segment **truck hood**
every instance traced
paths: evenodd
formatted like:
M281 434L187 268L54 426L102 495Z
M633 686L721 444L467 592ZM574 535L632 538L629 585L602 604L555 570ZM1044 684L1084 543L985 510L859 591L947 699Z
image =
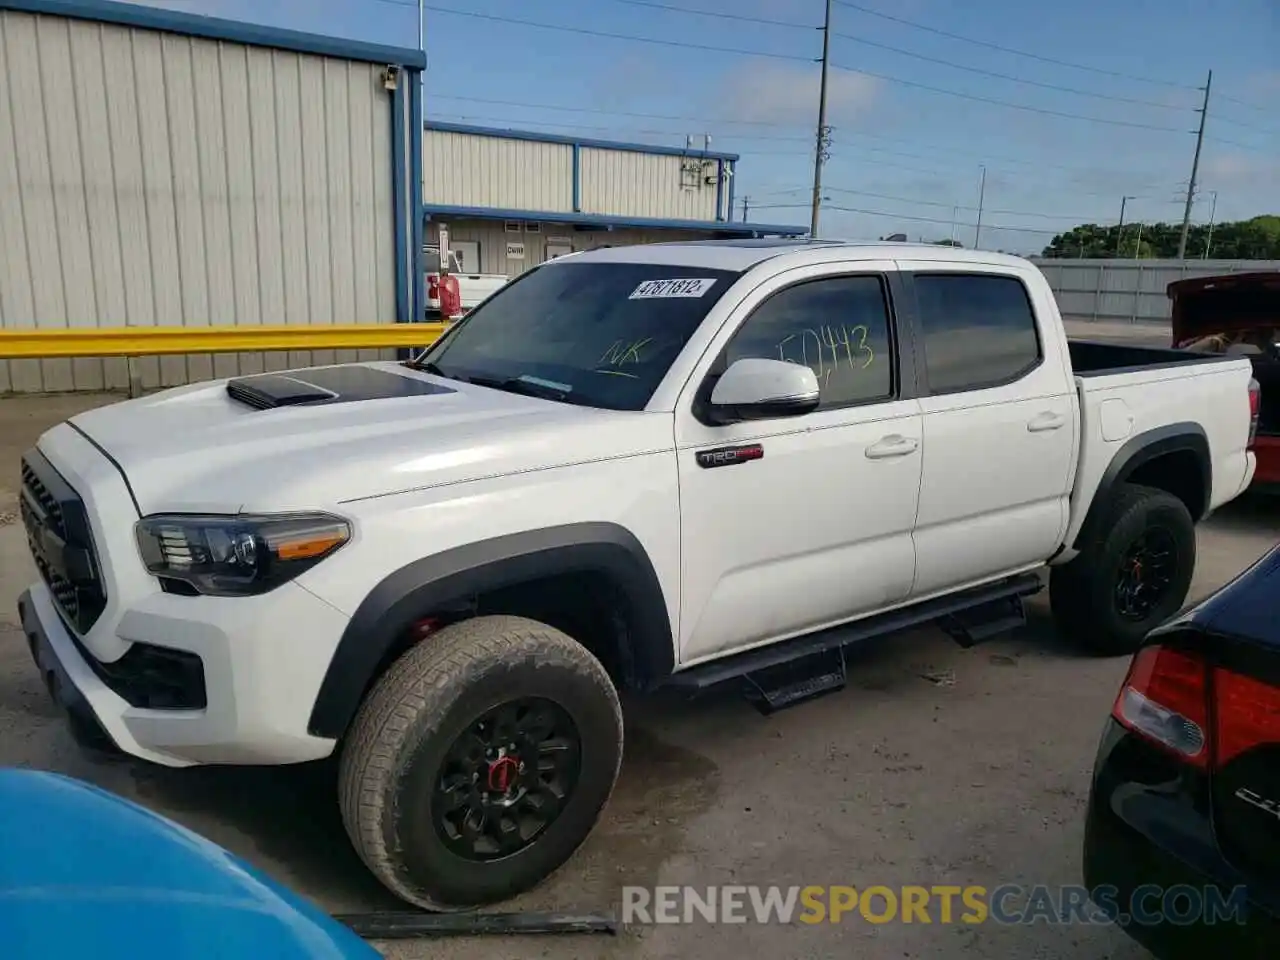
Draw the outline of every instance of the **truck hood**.
M201 383L95 409L75 416L70 423L101 448L124 471L142 513L302 510L401 491L669 449L673 443L670 416L600 410L518 395L423 374L391 361L315 368Z
M1259 329L1280 328L1280 270L1184 279L1167 285L1167 294L1172 302L1171 329L1173 347L1178 348L1201 338L1226 333L1241 333Z
M213 957L270 957L279 960L379 960L375 950L342 925L224 849L169 820L89 784L51 773L0 768L0 927L6 960L51 960L78 957L112 960L154 957L170 960L209 960Z

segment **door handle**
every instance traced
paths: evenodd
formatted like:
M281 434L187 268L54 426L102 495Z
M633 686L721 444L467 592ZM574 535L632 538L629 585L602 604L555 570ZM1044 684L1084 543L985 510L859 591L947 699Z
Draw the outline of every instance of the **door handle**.
M885 437L865 449L865 456L869 459L882 459L905 456L915 452L918 448L918 440L896 434Z
M1027 426L1028 432L1042 432L1056 430L1062 427L1066 422L1066 418L1054 412L1047 411L1040 414L1028 422Z

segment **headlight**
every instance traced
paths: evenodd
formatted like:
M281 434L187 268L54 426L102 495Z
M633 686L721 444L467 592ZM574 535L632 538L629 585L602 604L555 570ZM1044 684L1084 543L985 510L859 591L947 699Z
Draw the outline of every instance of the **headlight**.
M142 558L149 572L160 579L185 583L198 594L217 596L244 596L264 593L294 578L340 548L350 539L351 529L345 520L326 514L293 514L289 515L158 515L144 518L136 524L136 536Z

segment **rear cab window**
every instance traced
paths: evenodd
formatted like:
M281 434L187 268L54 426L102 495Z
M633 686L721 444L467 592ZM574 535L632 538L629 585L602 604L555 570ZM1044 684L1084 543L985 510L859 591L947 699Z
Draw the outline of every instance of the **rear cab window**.
M582 405L621 410L642 410L673 363L713 307L739 276L739 272L664 264L571 262L537 266L500 290L469 315L423 359L443 375L492 385L503 383L514 392L542 390L549 398Z
M913 274L929 393L936 394L985 389L1015 382L1037 367L1044 360L1038 325L1027 288L1019 278L1005 274L944 272Z

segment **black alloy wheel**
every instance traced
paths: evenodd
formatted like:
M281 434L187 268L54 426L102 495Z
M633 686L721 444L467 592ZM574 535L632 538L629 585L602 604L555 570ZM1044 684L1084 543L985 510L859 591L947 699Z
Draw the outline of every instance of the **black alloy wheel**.
M432 799L434 823L444 845L457 855L470 861L490 861L513 855L535 841L561 814L579 780L582 753L581 738L572 718L557 704L539 697L509 701L484 713L455 740L444 757Z

